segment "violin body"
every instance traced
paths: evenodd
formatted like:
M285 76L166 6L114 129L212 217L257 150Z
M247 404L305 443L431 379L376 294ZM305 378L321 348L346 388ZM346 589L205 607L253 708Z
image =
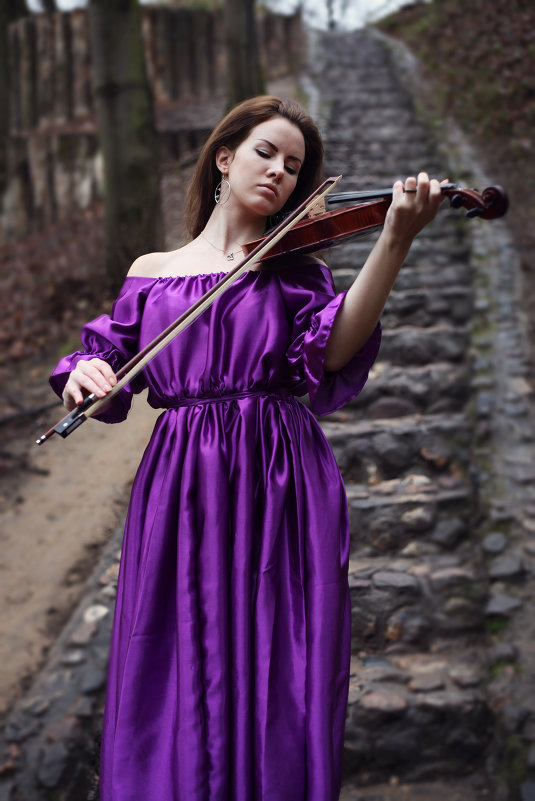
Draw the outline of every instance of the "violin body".
M293 255L321 251L355 237L369 233L383 225L392 199L392 189L374 191L334 194L325 200L329 205L356 200L361 201L379 197L379 200L364 202L315 215L296 223L263 258L264 262L286 255ZM441 186L442 194L449 199L451 208L466 208L468 218L494 219L504 215L508 207L508 200L504 191L498 186L487 187L481 194L472 189L463 189L452 183ZM241 246L245 255L250 254L263 240L259 239Z
M390 202L385 199L380 201L364 203L354 206L330 211L302 221L294 226L269 252L263 261L267 261L285 255L292 255L322 251L349 239L369 233L383 225ZM242 248L246 256L263 240L259 239L253 242L245 244Z

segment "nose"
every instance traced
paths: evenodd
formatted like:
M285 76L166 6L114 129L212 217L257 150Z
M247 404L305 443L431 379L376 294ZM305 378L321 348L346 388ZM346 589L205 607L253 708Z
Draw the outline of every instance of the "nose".
M273 160L270 164L270 168L268 173L276 182L280 181L284 174L284 163L281 157Z

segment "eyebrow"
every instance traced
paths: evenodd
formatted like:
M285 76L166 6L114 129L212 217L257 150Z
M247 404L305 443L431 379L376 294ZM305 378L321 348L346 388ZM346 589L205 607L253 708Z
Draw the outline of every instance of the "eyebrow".
M274 144L268 140L260 137L259 141L264 142L270 146L275 152L279 152L279 148ZM301 159L296 156L290 155L287 158L298 162L301 164L302 163Z

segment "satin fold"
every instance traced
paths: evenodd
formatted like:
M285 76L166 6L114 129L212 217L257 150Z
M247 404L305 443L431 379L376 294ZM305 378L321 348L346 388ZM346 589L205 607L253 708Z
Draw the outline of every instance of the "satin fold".
M323 351L344 295L336 295L328 268L309 265L272 273L251 271L240 278L215 304L147 366L142 376L116 398L100 419L115 423L126 417L133 393L147 386L150 405L163 408L135 478L126 523L110 657L101 764L101 801L336 801L340 792L344 726L350 660L350 611L347 572L349 553L348 514L343 484L331 450L312 412L293 396L309 393L313 412L326 415L361 390L379 347L380 329L344 370L330 374L323 371ZM50 381L59 395L70 371L80 358L102 357L117 369L214 284L221 274L158 279L127 278L110 317L101 316L83 328L81 350L61 360Z

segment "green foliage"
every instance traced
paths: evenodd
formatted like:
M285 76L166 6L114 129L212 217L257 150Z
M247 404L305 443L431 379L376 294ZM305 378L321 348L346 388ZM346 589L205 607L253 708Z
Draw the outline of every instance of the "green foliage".
M58 349L57 356L58 360L80 349L80 340L79 335L68 339L61 343Z
M511 789L517 788L525 779L527 775L527 747L524 738L519 734L510 734L505 743L501 773L501 777Z
M500 635L508 625L508 621L506 619L497 617L493 617L488 619L486 623L486 628L489 635L494 636Z
M507 671L513 671L514 674L518 675L522 673L522 670L519 665L508 660L499 660L492 665L491 670L491 674L493 678L499 678Z

